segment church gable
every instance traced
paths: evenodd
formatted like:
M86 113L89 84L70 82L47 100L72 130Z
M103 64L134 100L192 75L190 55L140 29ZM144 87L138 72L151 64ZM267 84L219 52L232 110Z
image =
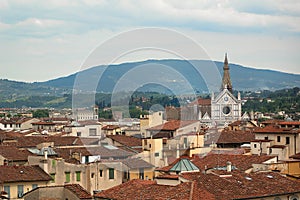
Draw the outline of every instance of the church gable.
M239 100L234 97L231 92L228 91L230 90L225 89L216 97L215 101L214 99L215 104L235 104L239 103Z

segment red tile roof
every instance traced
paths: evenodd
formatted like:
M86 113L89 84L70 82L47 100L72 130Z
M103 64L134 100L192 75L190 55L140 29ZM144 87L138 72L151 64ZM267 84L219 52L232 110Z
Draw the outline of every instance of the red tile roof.
M29 156L34 154L31 153L27 150L20 150L17 148L13 146L0 146L0 155L4 157L6 160L11 161L27 161L28 157Z
M281 121L277 123L280 125L300 125L300 121Z
M120 128L120 126L116 125L107 125L103 127L102 126L102 130L114 130Z
M95 147L83 147L63 148L56 148L55 151L58 155L58 156L64 158L68 163L68 159L70 159L72 154L75 153L80 153L82 157L83 156L100 156L100 159L108 159L112 158L117 159L123 159L133 155L133 153L117 148L115 149L111 149L107 148L104 146L97 146Z
M174 131L182 127L184 127L191 124L198 122L197 120L171 120L161 125L155 126L148 129L146 130L153 131Z
M0 166L0 181L1 183L18 182L40 181L48 181L52 180L51 176L49 175L45 172L38 166Z
M101 192L94 195L96 197L103 198L107 198L117 200L122 200L126 199L135 200L146 199L159 200L168 199L177 200L190 199L193 195L194 190L193 189L193 182L188 182L182 183L176 186L163 185L159 185L153 181L149 181L137 179L130 181L120 185Z
M30 120L34 118L12 118L8 119L0 118L0 123L5 124L21 124Z
M238 131L223 130L217 142L215 143L220 144L237 143L241 144L244 143L249 143L253 140L255 139L255 134L249 131L245 131L237 130Z
M92 195L86 190L81 186L78 184L68 184L64 186L65 188L69 190L77 196L78 198L83 199L92 199Z
M194 156L193 158L187 157L186 156L176 159L171 165L157 169L157 171L161 171L168 172L179 160L183 158L187 158L191 160L191 162L201 170L210 169L218 167L225 167L228 161L230 161L237 169L241 171L245 171L252 168L252 164L259 164L269 160L275 157L276 156L272 156L260 155L262 156L254 155L244 155L224 154L208 154L207 156L203 157Z
M53 126L56 124L52 122L47 122L49 121L45 122L47 121L42 121L38 122L30 123L33 125L42 125L49 126Z
M133 137L132 136L118 135L107 135L109 136L105 136L119 143L128 147L138 147L142 146L142 139Z
M84 145L84 144L80 137L70 136L54 136L43 135L39 136L33 136L19 137L17 140L17 145L20 149L20 147L24 148L31 147L36 147L36 145L46 142L54 142L54 146L79 146Z
M255 131L252 131L256 134L262 133L277 134L298 134L300 133L300 129L286 128L280 128L279 126L275 126L269 125L271 126L267 126L262 128L257 128L253 130Z
M199 98L198 99L190 103L189 106L196 105L203 105L201 106L205 105L207 106L211 105L211 99L207 99Z
M232 199L245 198L266 197L274 195L279 195L291 193L296 193L300 192L300 181L292 180L283 176L278 173L270 172L259 172L247 174L242 172L233 172L231 177L222 177L218 175L212 174L205 174L201 173L183 173L181 176L186 179L195 182L195 187L206 191L214 195L215 199Z
M219 154L211 154L201 158L197 156L196 156L191 160L196 166L202 170L207 169L218 167L224 167L229 160L232 164L234 166L239 170L241 171L245 171L251 168L252 168L252 164L259 164L267 161L275 157L276 156L272 156L260 155L262 156L254 155L239 155Z

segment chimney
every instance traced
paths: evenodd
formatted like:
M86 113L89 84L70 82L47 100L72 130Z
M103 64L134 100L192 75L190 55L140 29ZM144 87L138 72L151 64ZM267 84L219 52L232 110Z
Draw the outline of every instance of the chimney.
M47 160L48 158L48 149L44 149L44 159Z
M226 164L227 164L227 168L226 166L227 172L231 172L232 170L232 164L229 160Z
M176 158L179 158L180 157L179 144L177 144L176 147Z

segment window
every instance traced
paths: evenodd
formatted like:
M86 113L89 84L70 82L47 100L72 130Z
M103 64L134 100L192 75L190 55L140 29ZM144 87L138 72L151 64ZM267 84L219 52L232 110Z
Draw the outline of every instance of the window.
M17 191L18 193L17 194L18 198L22 198L22 197L24 193L24 186L22 185L18 185L17 187Z
M257 144L254 144L254 148L257 148Z
M52 182L55 182L55 173L51 173L50 175L52 179Z
M7 128L7 124L4 124L4 128Z
M8 194L8 198L10 198L10 186L4 186L4 191Z
M56 160L53 159L52 162L52 167L55 168L56 166Z
M96 136L97 134L96 128L90 128L89 131L89 136Z
M70 182L70 172L65 172L65 182L68 183Z
M77 132L77 136L80 137L81 136L81 132Z
M99 170L99 176L102 177L103 177L103 170L101 170L103 169Z
M188 138L184 138L184 144L186 148L188 145Z
M291 196L289 199L292 200L299 200L299 197L296 195Z
M129 180L130 178L130 173L128 171L124 171L123 176L123 177L125 180Z
M145 169L141 168L139 170L139 178L143 180L144 178L144 170Z
M286 144L290 144L290 137L286 137Z
M268 136L263 139L268 140Z
M279 136L277 136L277 142L280 142L281 141L281 137Z
M159 152L157 152L156 154L155 152L155 157L159 157Z
M32 189L34 189L38 187L38 184L32 184Z
M109 168L109 179L114 179L114 168Z
M82 172L78 171L76 173L76 181L81 181L81 173Z

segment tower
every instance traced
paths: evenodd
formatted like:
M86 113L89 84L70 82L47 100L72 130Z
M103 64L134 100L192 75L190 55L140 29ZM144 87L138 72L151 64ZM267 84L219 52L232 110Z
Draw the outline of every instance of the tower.
M227 54L226 52L225 57L223 69L223 78L222 80L221 91L225 90L223 89L228 89L231 93L233 92L232 87L232 85L229 72L229 68L228 63Z
M211 120L217 124L217 126L225 126L230 123L234 121L242 119L241 118L241 111L242 113L241 104L241 98L239 93L237 98L233 94L233 90L231 81L230 76L228 63L227 54L225 54L225 57L223 71L223 77L222 82L221 89L220 93L216 95L217 96L212 95L211 102Z

